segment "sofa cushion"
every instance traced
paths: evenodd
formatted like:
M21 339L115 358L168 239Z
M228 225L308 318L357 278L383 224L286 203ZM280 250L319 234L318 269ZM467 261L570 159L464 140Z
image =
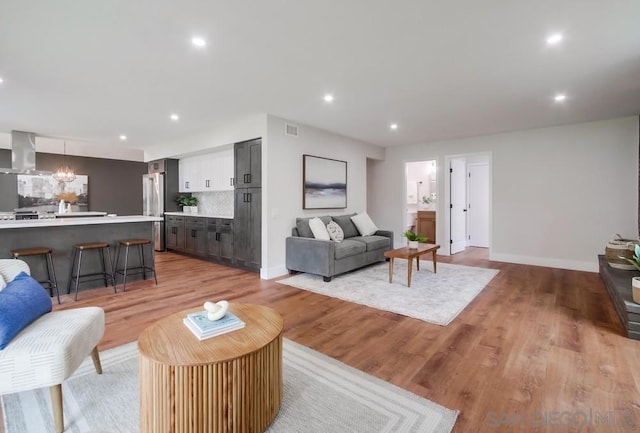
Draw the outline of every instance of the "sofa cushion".
M366 251L373 251L373 250L390 248L390 238L384 236L374 235L368 236L359 236L349 239L351 240L364 243L366 246Z
M316 217L309 220L309 226L312 232L315 239L324 240L330 241L330 237L325 224L320 218Z
M352 256L359 254L365 253L366 249L365 243L351 240L352 239L346 239L341 242L335 244L335 259L337 260Z
M14 337L30 324L41 316L51 311L52 307L51 299L43 287L35 280L24 272L20 272L0 293L0 350L4 349Z
M301 237L312 238L314 237L312 232L309 226L309 220L315 217L308 217L304 218L296 218L296 227L298 231L298 235ZM331 221L331 216L322 216L318 218L320 218L325 226Z
M332 216L332 219L342 228L344 235L345 239L357 236L360 236L355 225L351 219L351 217L356 215L355 213L353 214L337 216Z

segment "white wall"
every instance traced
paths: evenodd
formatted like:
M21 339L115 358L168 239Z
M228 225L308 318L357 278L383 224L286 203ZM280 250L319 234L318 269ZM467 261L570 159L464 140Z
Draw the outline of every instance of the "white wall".
M285 238L289 235L297 217L302 217L331 214L336 215L363 211L367 211L367 158L379 159L384 157L384 149L380 147L341 136L322 130L290 122L299 125L299 137L291 137L284 134L286 120L268 114L266 140L263 139L263 224L262 278L272 278L286 273L285 260ZM302 210L302 157L303 153L318 156L347 161L347 208L331 210Z
M151 146L145 150L145 161L151 161L163 158L179 158L209 151L217 147L231 144L255 138L264 137L266 133L266 114L258 114L230 123L224 127L209 131L205 133L179 139Z
M616 232L628 237L637 237L638 151L638 116L610 120L424 144L387 148L385 161L371 163L369 167L370 183L369 194L376 194L386 198L371 201L369 211L379 227L392 228L398 237L402 229L404 162L434 158L438 160L438 197L445 197L443 163L447 155L490 153L492 157L492 228L490 257L494 260L582 270L597 271L597 254L602 254L606 243ZM438 224L438 239L447 239L444 224ZM444 215L444 200L438 200L439 215Z

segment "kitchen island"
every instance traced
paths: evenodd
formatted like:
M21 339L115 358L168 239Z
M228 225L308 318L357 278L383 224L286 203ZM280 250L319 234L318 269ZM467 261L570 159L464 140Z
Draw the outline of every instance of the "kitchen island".
M90 242L105 242L110 244L113 263L119 240L135 238L154 239L153 222L162 221L163 217L137 216L96 217L17 220L0 222L0 258L11 258L10 250L37 247L50 247L53 251L53 258L60 294L66 294L69 280L75 244ZM83 254L82 274L100 271L99 254ZM26 257L25 260L31 268L36 279L44 279L46 272L43 259L39 257ZM81 283L80 290L104 285L102 280ZM138 266L139 260L138 254L134 252L129 258L129 267ZM152 260L153 248L145 248L145 260ZM127 282L143 278L141 274L127 276Z

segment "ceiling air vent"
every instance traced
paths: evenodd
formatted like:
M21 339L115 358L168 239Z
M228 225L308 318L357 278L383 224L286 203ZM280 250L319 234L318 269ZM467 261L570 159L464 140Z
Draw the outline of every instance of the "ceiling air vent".
M287 135L297 137L298 135L298 127L299 126L286 123L285 124L285 135Z

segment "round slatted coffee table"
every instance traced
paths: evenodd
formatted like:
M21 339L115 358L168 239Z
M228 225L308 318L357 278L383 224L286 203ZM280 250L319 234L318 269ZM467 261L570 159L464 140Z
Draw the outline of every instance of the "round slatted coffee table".
M143 331L138 339L140 383L140 412L142 433L172 432L181 433L228 432L263 432L271 424L279 409L282 399L282 341L283 319L276 311L264 306L231 303L229 309L247 324L242 329L200 341L191 332L182 321L189 314L203 309L197 308L173 314L155 323Z

